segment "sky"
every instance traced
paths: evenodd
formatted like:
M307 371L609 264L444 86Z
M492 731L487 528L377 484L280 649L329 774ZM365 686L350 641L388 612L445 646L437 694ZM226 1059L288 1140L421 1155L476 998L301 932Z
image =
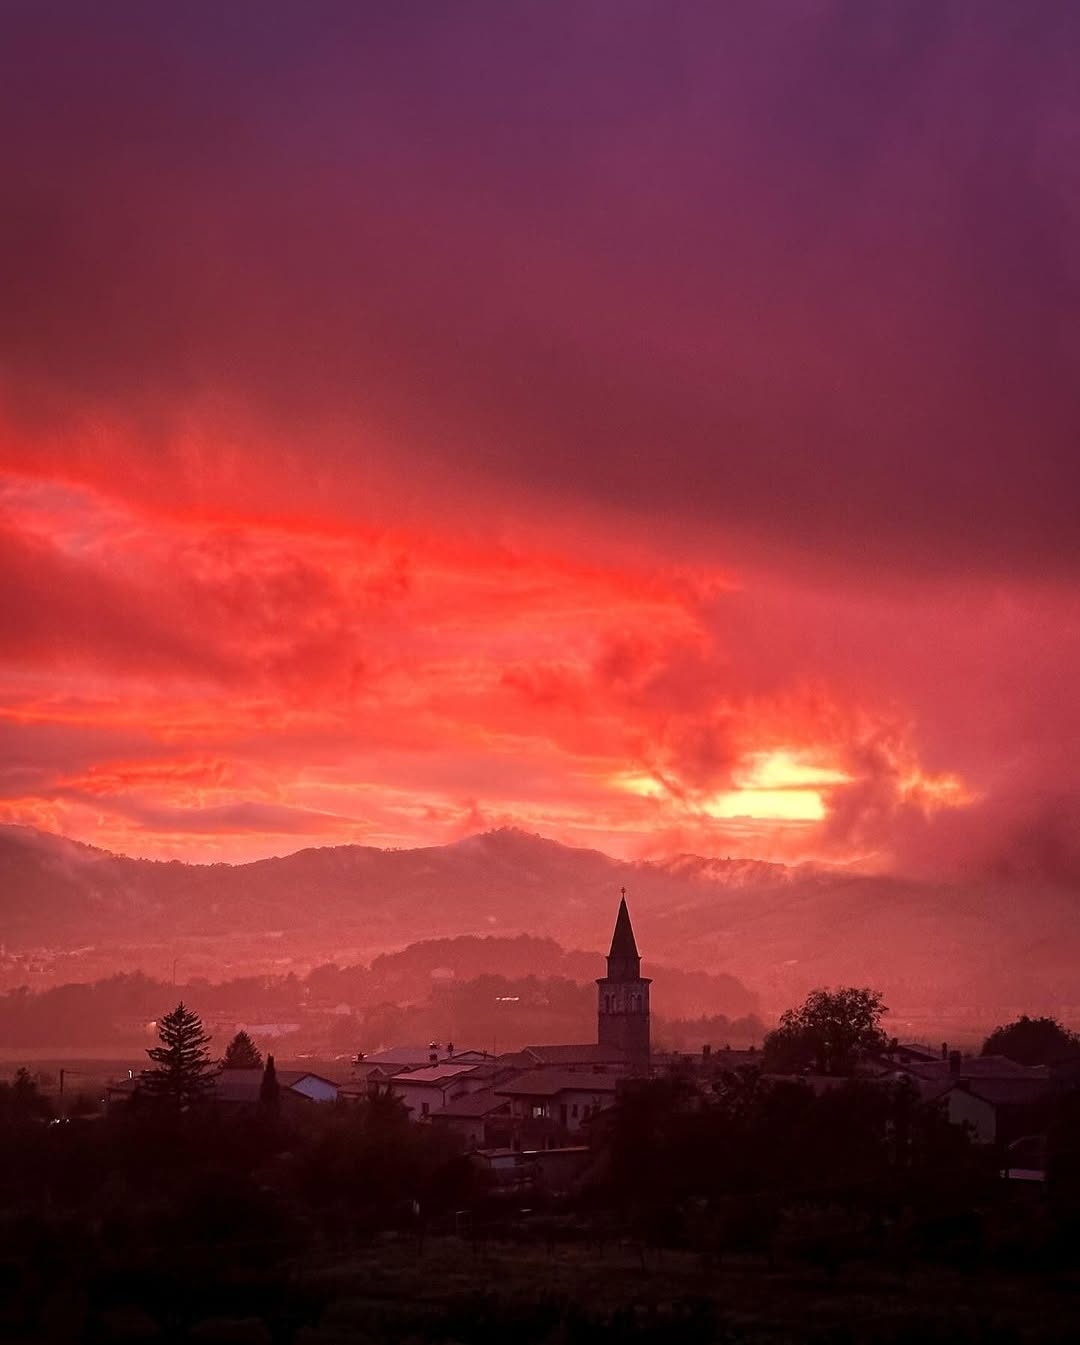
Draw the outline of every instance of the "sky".
M633 858L698 853L828 863L931 876L994 873L1080 883L1080 376L1080 9L1069 0L800 0L409 3L68 4L7 0L0 77L0 565L0 818L147 857L239 861L329 843L423 846L506 825Z

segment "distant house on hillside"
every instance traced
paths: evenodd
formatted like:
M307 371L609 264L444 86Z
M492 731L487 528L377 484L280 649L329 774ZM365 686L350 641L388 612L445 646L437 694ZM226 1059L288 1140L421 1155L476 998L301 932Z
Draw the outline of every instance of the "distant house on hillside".
M302 1023L294 1021L280 1021L254 1024L241 1022L228 1026L216 1022L210 1025L222 1035L227 1035L232 1031L244 1030L254 1039L262 1040L269 1039L277 1040L291 1035L300 1031Z

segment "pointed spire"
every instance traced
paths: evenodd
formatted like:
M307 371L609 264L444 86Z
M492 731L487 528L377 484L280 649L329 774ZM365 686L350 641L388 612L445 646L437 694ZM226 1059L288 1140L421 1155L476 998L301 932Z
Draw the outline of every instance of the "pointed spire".
M631 959L640 959L626 901L626 890L624 886L621 890L621 899L608 958Z

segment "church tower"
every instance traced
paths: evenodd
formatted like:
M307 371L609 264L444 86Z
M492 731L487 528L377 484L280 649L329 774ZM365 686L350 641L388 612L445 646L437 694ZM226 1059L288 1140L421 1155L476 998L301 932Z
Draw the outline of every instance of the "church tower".
M640 959L623 889L622 896L607 962L607 976L598 979L598 1045L620 1048L626 1052L636 1067L648 1070L650 1054L650 1034L649 979L641 976Z

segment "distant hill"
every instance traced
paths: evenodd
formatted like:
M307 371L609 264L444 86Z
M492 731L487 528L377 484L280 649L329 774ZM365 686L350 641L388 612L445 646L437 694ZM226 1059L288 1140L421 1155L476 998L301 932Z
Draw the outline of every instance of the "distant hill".
M474 935L525 933L555 939L562 948L606 950L620 887L626 886L644 960L728 974L760 995L765 1009L783 1007L817 984L855 983L879 986L895 1008L969 1007L997 1019L1014 1006L1041 1010L1080 1003L1073 972L1080 958L1077 894L1066 890L931 884L807 867L685 856L659 862L627 862L508 828L442 846L403 850L350 846L320 848L242 865L196 865L125 858L27 828L0 828L0 881L5 985L72 979L140 966L159 975L179 956L185 975L223 976L360 961L418 941Z
M661 865L632 864L507 828L448 845L408 850L385 850L355 845L308 849L287 856L238 865L202 865L131 859L27 828L0 827L0 882L6 894L2 937L8 948L70 946L136 937L154 942L187 937L218 937L260 931L320 944L328 956L356 943L370 949L393 948L422 939L460 935L533 933L557 938L562 945L606 945L622 885L633 889L633 912L644 919L689 898L701 902L703 887L739 891L786 882L788 871L779 866L731 861L692 861L710 866L703 872L682 872L688 860Z

